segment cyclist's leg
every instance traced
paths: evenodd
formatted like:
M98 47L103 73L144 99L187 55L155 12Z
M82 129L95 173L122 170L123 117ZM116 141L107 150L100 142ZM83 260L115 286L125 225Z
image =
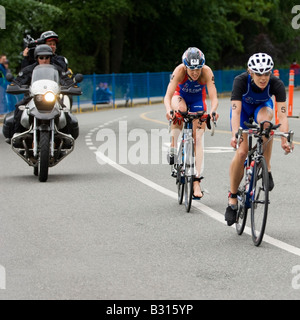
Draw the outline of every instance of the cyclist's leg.
M247 134L243 134L243 141L240 145L240 146L236 151L234 156L231 162L230 167L229 174L230 172L230 193L233 194L237 194L238 188L243 177L244 173L244 163L248 153L248 145ZM237 203L237 198L229 198L229 205L236 205Z
M242 139L244 140L240 144L239 148L237 149L233 158L231 162L229 171L230 179L230 193L228 199L228 205L225 212L225 220L227 221L227 225L230 226L236 222L237 215L238 209L238 201L237 196L238 188L243 177L244 173L244 163L248 153L248 139L247 134L243 134ZM249 116L243 108L241 112L240 125L241 127L245 128L244 121L249 121Z
M239 147L236 151L234 156L231 162L229 171L230 175L230 194L236 194L244 173L244 163L248 153L248 139L247 134L243 134L243 140ZM248 123L251 116L245 111L246 109L243 103L243 107L241 113L240 122L240 126L246 130L244 123L246 120ZM229 205L237 205L237 198L229 198ZM231 113L230 116L231 119Z
M272 99L269 99L268 101L260 106L255 110L255 114L254 114L256 123L259 123L263 121L272 121L273 117L273 104ZM271 170L271 156L273 143L273 139L271 139L268 143L264 145L264 156L266 160L269 173Z
M255 111L255 120L258 124L259 123L266 120L271 121L272 121L273 115L273 102L270 98L267 102L258 107ZM267 164L269 175L269 191L272 191L274 187L274 183L273 178L271 172L271 159L273 143L273 139L270 140L264 144L264 156ZM264 143L268 140L264 138Z
M195 162L196 170L195 175L196 181L194 181L193 186L194 196L198 198L202 198L203 194L201 190L200 183L199 179L204 169L204 135L206 124L204 123L199 123L199 120L193 120L193 134L194 142L195 158ZM203 106L202 100L196 101L189 106L189 111L194 112L206 111L206 106Z
M186 112L187 110L187 106L185 100L180 96L178 92L175 92L175 93L172 98L171 103L172 110L177 111ZM171 148L177 148L177 144L178 138L183 127L183 123L179 124L178 123L174 124L172 122L171 127Z

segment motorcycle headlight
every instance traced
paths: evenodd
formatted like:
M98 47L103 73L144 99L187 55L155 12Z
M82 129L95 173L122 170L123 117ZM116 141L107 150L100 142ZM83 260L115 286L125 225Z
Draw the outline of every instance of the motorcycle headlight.
M47 92L44 96L45 101L48 102L54 102L55 100L55 95L51 92Z
M52 110L54 106L56 99L56 95L52 92L49 91L42 95L43 94L39 94L34 97L35 104L38 110L42 112L48 112Z

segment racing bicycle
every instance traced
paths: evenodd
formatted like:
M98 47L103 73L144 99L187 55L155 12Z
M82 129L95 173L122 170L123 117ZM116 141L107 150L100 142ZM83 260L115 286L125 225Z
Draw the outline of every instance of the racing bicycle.
M201 199L193 196L193 184L195 177L195 154L194 149L193 126L193 120L198 119L200 123L206 122L208 129L211 129L210 119L210 115L205 113L205 111L197 112L184 112L176 111L175 114L175 118L179 116L178 120L179 119L184 122L184 127L180 141L179 147L176 156L175 154L174 164L172 168L172 176L176 178L176 182L178 194L178 201L181 205L184 197L185 208L188 213L190 211L193 198L197 200ZM215 113L213 113L213 129L216 124ZM169 121L171 122L175 120L174 119ZM204 178L201 176L200 180Z
M238 148L243 138L242 137L244 133L248 134L248 154L244 164L244 177L241 182L237 192L238 204L238 211L236 225L236 230L239 236L243 233L246 224L248 209L251 209L251 224L252 240L257 247L261 244L264 235L268 213L268 207L270 203L269 196L269 176L267 164L264 155L264 145L270 141L275 136L285 137L292 146L294 132L290 130L288 133L280 132L275 132L280 126L280 124L275 125L269 121L264 121L259 124L260 125L254 124L252 119L249 123L244 123L248 129L239 128L239 129L236 135ZM256 140L256 144L252 146L254 137Z

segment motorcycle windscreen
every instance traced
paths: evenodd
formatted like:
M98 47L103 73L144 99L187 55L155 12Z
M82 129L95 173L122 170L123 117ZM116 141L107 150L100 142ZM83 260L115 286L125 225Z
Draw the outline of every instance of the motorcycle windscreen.
M37 81L42 80L50 80L55 82L59 84L59 75L58 71L54 66L49 64L50 65L39 65L36 67L35 67L33 71L32 76L31 84L32 84Z

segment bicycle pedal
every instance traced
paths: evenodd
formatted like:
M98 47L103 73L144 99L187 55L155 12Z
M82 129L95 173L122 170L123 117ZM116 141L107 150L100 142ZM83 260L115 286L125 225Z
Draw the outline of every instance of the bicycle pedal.
M172 177L177 178L177 172L172 172L171 175Z
M192 198L194 200L201 200L203 196L201 197L197 197L193 195Z

